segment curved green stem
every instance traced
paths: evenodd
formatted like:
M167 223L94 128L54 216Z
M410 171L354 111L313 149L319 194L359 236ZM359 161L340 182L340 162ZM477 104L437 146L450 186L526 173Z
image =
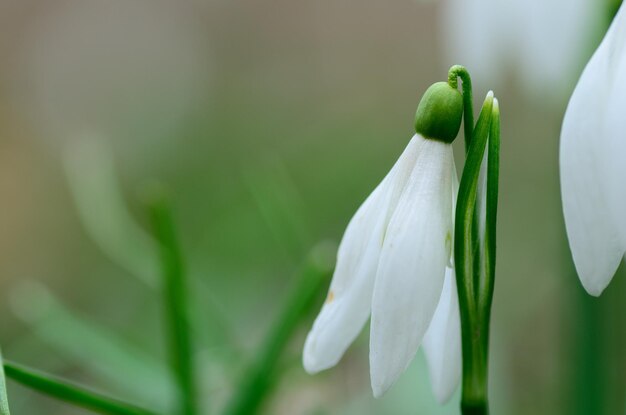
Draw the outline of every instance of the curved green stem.
M448 80L449 85L456 89L458 86L458 77L462 80L463 103L464 107L464 127L465 147L466 151L469 151L469 146L472 138L474 126L473 105L473 98L471 78L466 68L460 65L454 65L449 69Z

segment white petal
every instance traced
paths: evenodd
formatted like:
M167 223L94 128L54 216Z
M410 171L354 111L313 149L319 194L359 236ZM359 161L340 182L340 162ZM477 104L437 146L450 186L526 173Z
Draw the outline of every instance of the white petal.
M424 336L423 346L428 366L433 392L438 402L442 404L448 401L457 388L460 381L462 368L460 315L454 270L450 267L446 268L445 280L440 300L430 325Z
M621 240L626 242L626 188L624 188L624 177L626 177L626 126L624 122L624 110L626 106L626 85L623 80L623 76L626 71L626 7L623 3L610 29L606 41L609 56L607 60L608 75L606 79L608 94L606 121L604 134L608 137L606 149L608 162L606 164L607 170L606 175L609 185L609 206L613 209L612 213L620 232Z
M303 355L303 367L310 373L315 373L333 366L340 360L343 354L359 333L370 315L372 292L381 249L386 227L417 157L422 141L414 137L390 172L358 210L350 222L339 247L337 263L326 302L323 307L306 339Z
M607 35L585 69L570 100L564 119L561 133L560 156L561 190L565 222L571 250L578 274L585 289L592 295L600 295L612 278L625 252L624 237L620 235L624 222L624 189L623 185L625 148L624 143L623 114L616 114L611 101L621 100L620 112L624 107L624 84L616 79L616 74L622 74L625 69L623 54L625 16L623 6ZM616 68L616 63L622 64Z
M378 268L373 296L370 347L370 364L372 388L375 396L379 397L391 386L404 371L414 356L430 323L441 294L446 266L449 260L452 240L452 200L451 196L453 155L451 145L432 140L423 140L423 144L408 182L402 194L387 230Z

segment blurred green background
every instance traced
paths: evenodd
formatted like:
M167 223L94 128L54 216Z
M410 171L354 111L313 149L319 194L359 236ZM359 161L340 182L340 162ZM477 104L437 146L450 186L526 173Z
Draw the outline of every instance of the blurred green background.
M413 114L422 92L433 82L446 79L448 67L458 62L450 55L443 25L445 3L358 1L297 2L285 0L90 1L1 0L0 9L0 167L0 340L4 357L71 378L123 398L155 408L169 401L161 298L154 286L154 266L143 199L154 180L170 188L180 239L191 280L198 367L204 404L215 412L225 405L286 299L307 254L319 240L339 241L351 215L392 165L412 135ZM512 65L503 60L500 79L495 85L478 73L474 93L478 103L489 88L496 91L502 110L501 184L498 265L493 314L490 385L493 414L623 414L626 410L626 278L622 269L599 300L588 296L578 281L569 252L561 211L558 175L558 137L568 95L530 92ZM443 408L434 403L422 354L387 396L374 401L369 386L367 329L336 368L315 376L306 375L300 364L301 346L315 315L311 313L281 360L283 377L262 409L266 414L458 414L459 393ZM9 382L9 398L14 414L87 414ZM570 91L606 26L598 23L589 32L588 45L580 45L578 64L565 68L558 90ZM455 143L459 172L462 165L462 142Z

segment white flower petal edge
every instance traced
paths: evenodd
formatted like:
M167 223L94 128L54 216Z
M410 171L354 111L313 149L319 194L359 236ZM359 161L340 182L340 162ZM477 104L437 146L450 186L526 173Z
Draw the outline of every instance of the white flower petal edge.
M358 335L370 315L373 287L383 240L389 219L398 201L414 165L422 143L420 139L413 137L391 171L360 207L350 222L340 244L336 266L326 302L323 307L306 339L303 354L303 365L306 371L313 374L336 365L350 345Z
M598 296L606 287L612 278L626 250L624 234L620 235L624 226L623 184L625 151L623 121L623 114L611 116L611 112L617 110L616 105L621 105L618 111L623 111L626 91L622 80L616 78L626 70L626 63L623 51L626 32L626 17L622 6L606 36L584 70L569 102L561 130L560 155L561 190L566 229L575 265L582 284L590 294Z
M610 34L611 38L608 55L608 78L611 83L607 86L609 97L607 116L606 133L608 137L608 165L610 171L607 173L610 187L611 205L615 208L613 213L619 227L622 242L626 242L626 198L626 191L624 187L624 177L626 177L626 126L624 122L624 110L626 106L626 83L622 80L626 70L626 6L622 4L610 29Z
M430 325L424 336L423 347L429 371L433 393L440 404L447 402L458 387L460 381L462 369L461 338L460 315L454 270L447 266L443 289L440 300Z
M454 165L451 145L434 140L428 140L418 136L423 142L412 172L390 221L384 241L377 272L372 302L370 349L370 369L372 388L375 397L381 397L406 369L416 352L431 321L442 291L446 266L450 257L452 238L452 199L450 194Z

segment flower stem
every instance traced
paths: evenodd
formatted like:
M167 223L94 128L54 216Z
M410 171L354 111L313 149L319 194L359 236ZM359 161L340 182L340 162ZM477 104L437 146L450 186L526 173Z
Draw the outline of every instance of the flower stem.
M47 374L36 371L17 364L5 361L4 366L6 376L26 386L56 398L99 413L111 415L154 415L154 412L149 411L76 385Z
M462 415L483 414L488 414L488 351L487 347L488 339L488 324L472 319L469 323L471 336L466 336L467 330L463 332L463 378L462 383L463 387L461 405Z
M488 414L488 410L486 402L482 402L474 406L467 404L463 404L462 402L461 410L463 415L486 415Z

